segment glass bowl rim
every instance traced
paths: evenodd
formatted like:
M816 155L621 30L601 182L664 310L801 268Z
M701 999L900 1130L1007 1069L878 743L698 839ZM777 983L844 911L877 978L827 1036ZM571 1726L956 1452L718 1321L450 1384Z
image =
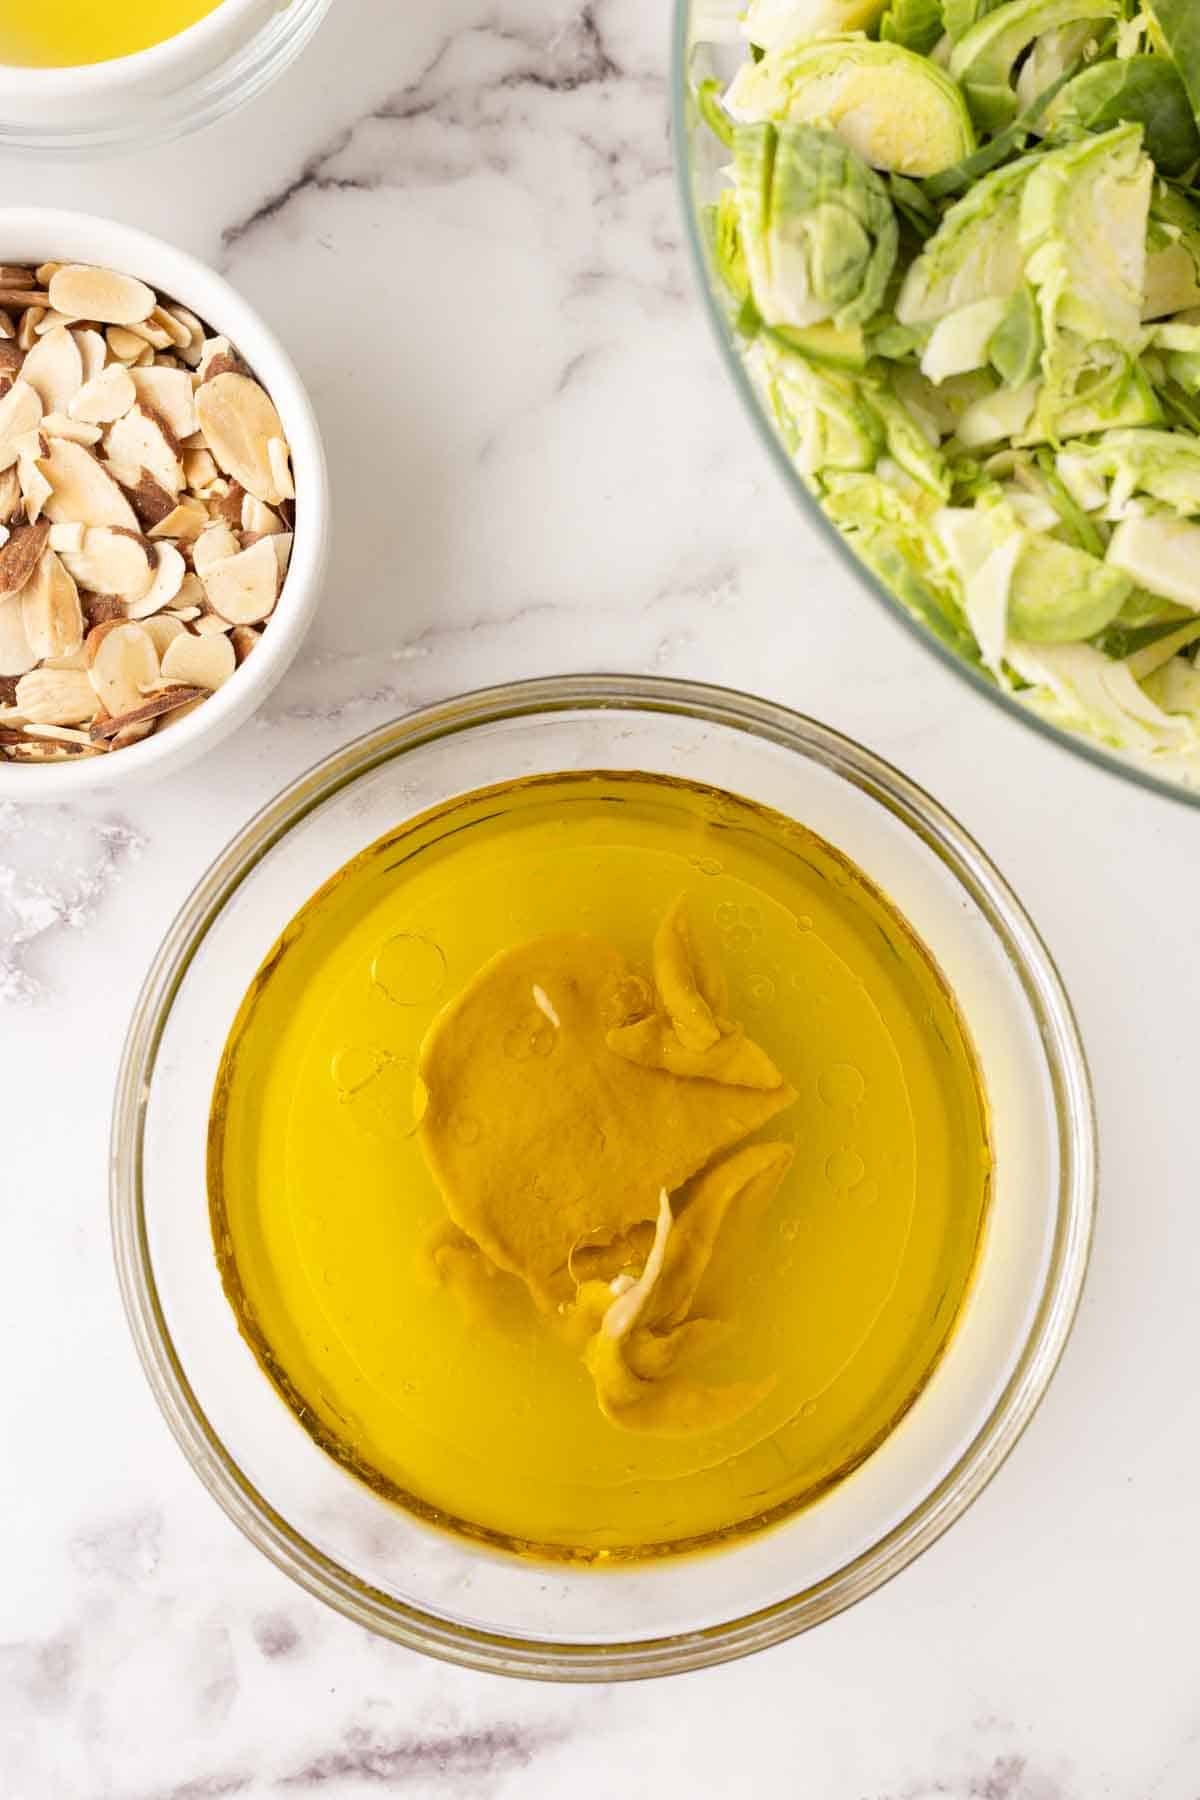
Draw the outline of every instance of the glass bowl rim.
M13 66L6 71L13 80L9 93L0 95L0 150L24 156L80 160L95 152L102 155L157 148L212 125L257 98L284 73L301 54L333 5L333 0L288 0L265 15L255 28L211 64L183 78L145 112L138 103L146 97L144 85L185 64L186 53L216 37L231 13L252 11L251 0L232 0L228 15L222 0L213 11L158 44L98 63L45 68ZM44 87L46 107L54 120L49 125L6 116L6 107L18 96L35 101ZM75 127L60 124L65 101L50 91L66 81L77 90L84 115ZM124 81L131 82L123 111L110 116L103 108L104 99L119 92Z
M1200 809L1200 787L1191 788L1145 769L1114 751L1046 721L971 667L923 626L856 555L843 536L802 483L789 456L768 423L713 291L703 237L690 189L688 152L690 84L688 70L689 22L697 0L674 0L670 86L670 126L676 187L683 217L692 273L723 364L760 443L807 518L856 581L917 642L989 703L1056 746L1115 776L1185 806Z
M1063 1352L1081 1296L1091 1242L1096 1193L1096 1122L1088 1068L1072 1010L1051 955L1015 895L980 847L934 799L883 759L820 722L737 690L660 677L601 674L535 679L473 691L378 726L318 762L286 786L237 832L185 901L155 954L130 1020L115 1091L110 1160L110 1212L116 1272L129 1327L156 1402L180 1448L207 1490L252 1544L304 1589L360 1625L409 1648L476 1670L534 1679L585 1682L651 1678L724 1662L786 1640L862 1599L924 1552L961 1514L1000 1468L1037 1409ZM748 734L815 761L886 808L957 880L998 937L1037 1022L1053 1088L1060 1166L1056 1227L1044 1287L1015 1368L997 1402L951 1470L882 1540L814 1585L742 1617L677 1635L624 1643L571 1643L510 1636L461 1624L395 1599L353 1575L302 1537L249 1482L210 1426L175 1350L160 1301L149 1249L142 1181L143 1127L157 1053L173 1000L218 914L271 849L312 812L375 768L438 740L505 721L609 710L684 717Z

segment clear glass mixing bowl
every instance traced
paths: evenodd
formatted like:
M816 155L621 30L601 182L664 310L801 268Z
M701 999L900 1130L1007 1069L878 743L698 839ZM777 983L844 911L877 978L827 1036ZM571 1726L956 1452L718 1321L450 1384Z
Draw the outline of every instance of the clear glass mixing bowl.
M745 405L760 440L809 520L873 596L945 665L987 699L1044 736L1105 769L1176 800L1200 807L1200 786L1154 771L1149 766L1041 718L943 643L902 604L885 584L862 562L810 493L745 367L721 281L713 262L703 214L721 187L729 153L699 115L693 95L701 82L712 77L725 86L746 55L746 42L737 29L734 9L718 0L675 0L672 53L672 132L676 170L693 263L726 370ZM785 594L780 605L801 604Z
M115 1251L125 1306L147 1375L168 1423L200 1479L252 1542L304 1587L357 1622L419 1650L494 1672L561 1680L615 1680L676 1672L735 1657L793 1635L845 1608L909 1563L966 1508L998 1468L1032 1415L1062 1352L1084 1279L1094 1204L1095 1132L1087 1070L1068 1003L1045 946L986 855L934 801L878 758L817 723L751 697L685 683L617 676L532 681L451 701L374 731L302 776L240 832L187 902L156 956L130 1026L115 1104L111 1176ZM938 961L973 1034L991 1115L997 1166L978 1270L961 1320L931 1381L891 1435L851 1477L786 1522L713 1552L606 1569L529 1561L439 1532L361 1485L315 1445L257 1366L222 1291L209 1233L204 1150L215 1071L236 1009L261 960L303 902L347 860L418 812L504 779L586 768L664 773L732 791L802 821L862 867L887 892Z

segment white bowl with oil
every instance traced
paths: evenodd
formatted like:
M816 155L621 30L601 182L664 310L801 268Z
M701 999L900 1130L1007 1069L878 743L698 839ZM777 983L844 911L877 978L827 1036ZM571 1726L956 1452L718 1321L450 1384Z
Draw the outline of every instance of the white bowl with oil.
M0 62L0 149L81 155L161 143L210 123L262 92L302 51L331 5L331 0L220 0L213 10L180 32L143 50L103 61L63 67L27 67Z

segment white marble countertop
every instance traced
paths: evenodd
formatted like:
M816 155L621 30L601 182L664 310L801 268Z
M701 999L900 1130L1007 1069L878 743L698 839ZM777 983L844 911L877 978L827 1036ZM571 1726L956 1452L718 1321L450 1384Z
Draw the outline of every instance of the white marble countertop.
M265 100L206 136L100 167L10 166L13 196L111 212L213 258L275 322L310 384L332 456L337 542L325 600L310 643L263 715L207 760L132 803L0 812L0 1167L6 1282L0 1317L0 1793L4 1800L204 1800L395 1795L652 1800L779 1795L821 1800L1198 1800L1200 1773L1195 1531L1200 1439L1194 1425L1200 1310L1200 1138L1197 1116L1199 818L1087 767L989 709L926 655L834 565L769 468L725 383L686 268L666 140L667 0L442 0L431 6L342 0L300 64ZM126 1018L152 950L180 900L249 811L320 755L399 711L495 679L596 666L689 675L751 688L819 715L895 760L966 821L1014 882L1059 959L1091 1052L1104 1141L1102 1210L1088 1293L1060 1376L1017 1452L973 1510L918 1564L856 1610L789 1645L730 1668L625 1689L555 1689L463 1674L374 1640L307 1598L246 1544L193 1478L156 1412L127 1336L110 1265L104 1178L110 1090Z

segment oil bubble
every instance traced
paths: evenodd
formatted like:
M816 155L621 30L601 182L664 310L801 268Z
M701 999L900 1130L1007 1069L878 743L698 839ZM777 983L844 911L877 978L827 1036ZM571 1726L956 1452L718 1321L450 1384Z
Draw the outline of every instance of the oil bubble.
M811 917L807 915L801 915L796 918L795 922L797 930L802 933L807 933L813 930L814 923Z
M735 903L724 901L717 906L714 913L714 918L717 926L723 930L728 930L738 924L739 910Z
M801 1409L801 1417L810 1418L815 1415L818 1409L816 1401L808 1401Z
M831 1186L840 1191L847 1191L857 1186L862 1180L866 1172L862 1157L852 1148L844 1147L833 1152L826 1161L825 1174Z
M413 1066L409 1060L388 1058L378 1072L351 1092L341 1094L347 1117L354 1127L369 1136L396 1143L402 1142L415 1134L424 1105L424 1086L416 1076Z
M763 975L752 978L747 987L748 998L756 1005L767 1005L775 998L776 990L774 981L768 976Z
M762 919L760 910L755 906L750 905L740 908L740 922L747 928L756 932L761 928Z
M345 1101L379 1075L391 1060L386 1052L370 1046L348 1045L336 1051L331 1061L330 1072L335 1087L341 1100Z
M436 998L444 986L447 967L444 952L433 939L414 933L399 933L385 942L373 960L371 972L373 982L395 1003L402 1006L415 1006L427 1003Z
M726 942L731 950L744 950L749 948L754 940L754 933L740 923L731 927L726 934Z
M866 1089L864 1078L859 1070L851 1064L839 1062L822 1071L818 1078L818 1089L822 1099L830 1106L853 1108L862 1102Z
M693 857L688 859L692 865L700 873L706 876L713 877L722 874L723 866L716 858L704 857Z
M547 1019L538 1015L535 1019L521 1021L507 1032L503 1041L504 1054L513 1061L520 1062L549 1057L554 1051L557 1035L555 1029Z

